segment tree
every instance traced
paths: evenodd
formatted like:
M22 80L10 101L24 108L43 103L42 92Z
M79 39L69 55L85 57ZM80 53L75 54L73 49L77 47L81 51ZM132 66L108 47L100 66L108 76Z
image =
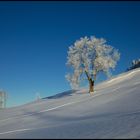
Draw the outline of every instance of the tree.
M126 69L128 70L125 71L127 71L138 68L140 67L140 59L136 59L138 60L133 60L130 67Z
M106 40L102 38L99 39L93 36L92 38L92 35L89 39L88 37L81 38L74 43L74 45L70 46L69 49L68 53L67 62L66 64L72 68L72 74L68 73L65 78L69 81L72 88L75 89L79 87L81 80L83 76L86 76L89 83L89 92L92 93L94 92L94 83L96 79L96 77L99 72L103 72L108 75L109 75L110 71L110 68L114 69L120 57L120 53L115 49L111 46L106 44Z

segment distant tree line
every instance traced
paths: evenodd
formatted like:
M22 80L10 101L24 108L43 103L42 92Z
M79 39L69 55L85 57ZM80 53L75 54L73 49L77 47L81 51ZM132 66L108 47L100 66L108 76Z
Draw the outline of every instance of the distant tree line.
M130 67L128 69L127 67L127 71L137 68L139 68L140 66L140 59L136 60L133 60Z

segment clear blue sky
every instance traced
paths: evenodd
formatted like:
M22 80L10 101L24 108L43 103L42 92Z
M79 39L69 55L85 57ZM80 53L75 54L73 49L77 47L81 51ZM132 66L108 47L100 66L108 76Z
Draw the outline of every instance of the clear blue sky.
M45 97L51 95L71 89L65 78L65 74L69 71L65 64L67 55L68 47L74 43L74 41L81 37L94 35L99 38L102 37L106 39L108 43L119 50L121 54L121 58L113 74L114 75L124 72L131 63L132 60L140 57L140 2L114 2L94 2L79 2L53 2L32 2L7 2L1 1L0 4L0 88L4 90L8 93L8 99L7 106L9 107L26 103L34 100L37 92L40 92L41 97Z

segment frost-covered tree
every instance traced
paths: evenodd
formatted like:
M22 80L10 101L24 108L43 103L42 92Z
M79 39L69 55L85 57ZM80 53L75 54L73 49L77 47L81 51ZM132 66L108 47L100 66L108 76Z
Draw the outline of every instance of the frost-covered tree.
M108 75L109 75L109 71L111 68L114 69L120 57L120 53L115 49L111 46L106 44L106 40L102 38L99 39L93 36L92 35L89 39L88 37L81 38L74 43L74 45L70 46L69 49L68 53L67 62L66 64L72 68L72 73L70 73L66 75L66 79L70 82L71 87L74 89L79 87L81 80L84 77L82 76L86 76L89 82L89 92L92 93L93 93L94 89L94 82L96 79L96 77L99 72L103 72Z
M138 60L133 60L130 67L126 70L128 71L136 68L139 68L140 66L140 59L136 59Z

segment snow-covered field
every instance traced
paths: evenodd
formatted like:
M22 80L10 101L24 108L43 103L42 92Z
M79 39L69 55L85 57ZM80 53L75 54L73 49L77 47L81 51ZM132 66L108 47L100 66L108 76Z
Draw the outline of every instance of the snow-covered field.
M82 89L78 91L68 91L51 97L45 98L35 102L16 107L8 108L4 110L0 110L0 138L140 138L140 69L136 69L117 76L109 80L99 84L95 88L96 91L93 95L87 94L88 89Z

